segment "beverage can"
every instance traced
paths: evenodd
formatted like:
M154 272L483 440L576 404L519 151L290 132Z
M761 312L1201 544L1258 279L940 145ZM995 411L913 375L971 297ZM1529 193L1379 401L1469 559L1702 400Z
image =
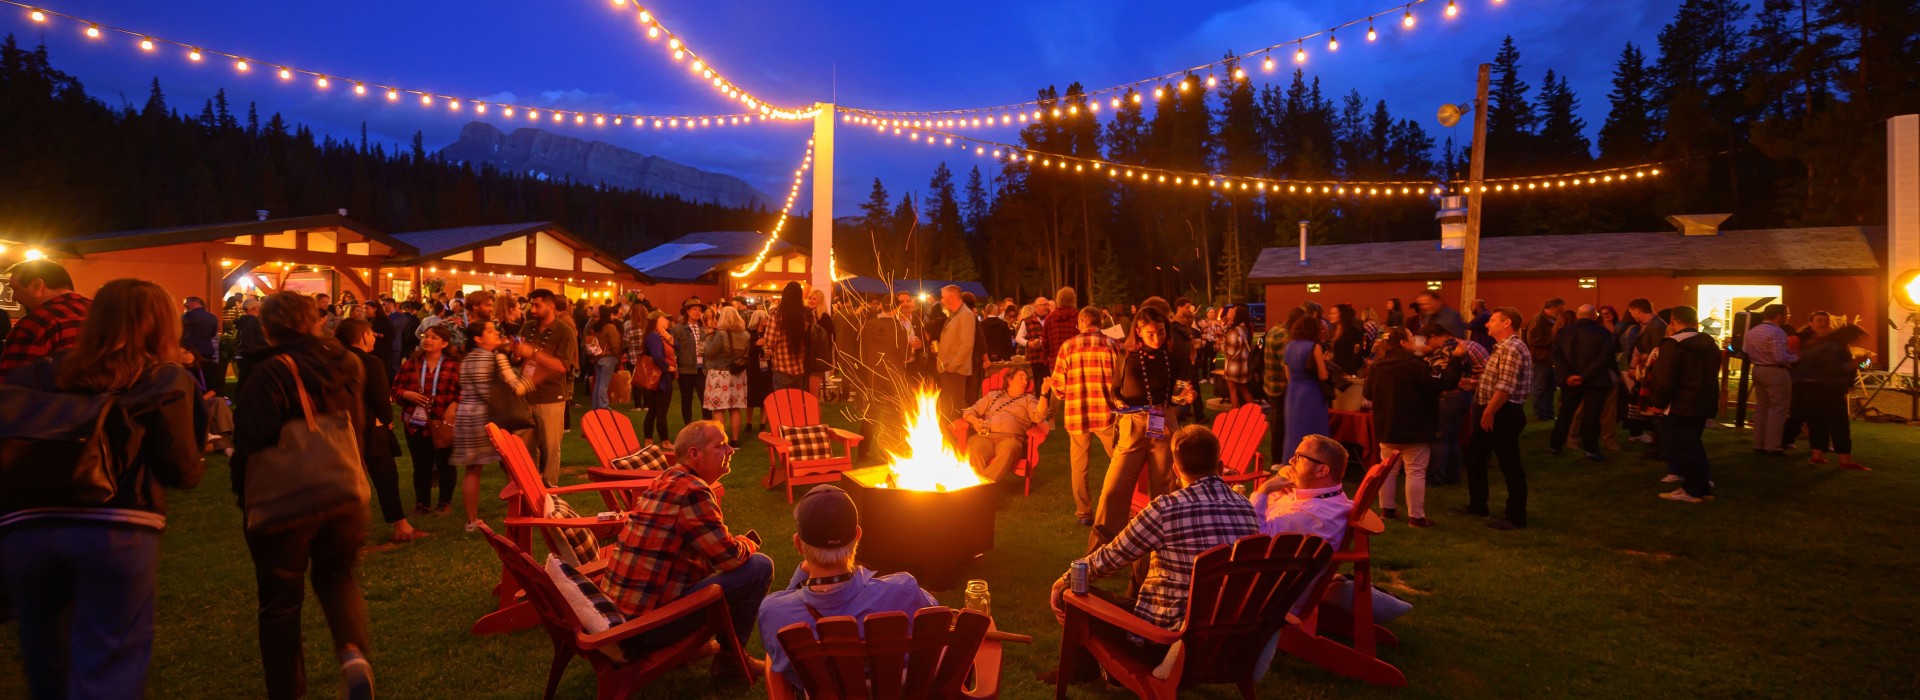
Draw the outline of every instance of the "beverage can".
M1076 561L1071 564L1069 576L1069 586L1072 593L1076 595L1087 595L1089 587L1089 565L1084 561Z

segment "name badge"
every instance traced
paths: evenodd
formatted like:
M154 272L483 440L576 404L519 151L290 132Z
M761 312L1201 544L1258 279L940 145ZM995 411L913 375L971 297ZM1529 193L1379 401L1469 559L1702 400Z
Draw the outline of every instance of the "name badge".
M425 408L416 406L410 409L407 413L407 424L417 427L426 425L428 421L428 413Z
M1160 407L1149 407L1147 411L1147 426L1145 434L1150 439L1160 440L1168 438L1165 413Z

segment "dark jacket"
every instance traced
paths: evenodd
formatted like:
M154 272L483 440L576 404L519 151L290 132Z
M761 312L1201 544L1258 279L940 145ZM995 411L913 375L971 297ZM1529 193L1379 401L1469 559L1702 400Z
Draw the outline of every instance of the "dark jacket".
M1791 369L1795 385L1812 385L1840 389L1848 389L1856 382L1857 368L1850 349L1846 344L1827 340L1816 339L1802 349L1799 362Z
M1711 419L1717 415L1720 401L1718 375L1721 358L1720 348L1711 336L1695 331L1684 331L1664 340L1658 349L1659 355L1649 371L1647 406L1668 408L1669 415Z
M260 362L235 403L234 453L230 459L232 488L236 494L243 494L250 455L277 445L282 426L287 422L305 418L290 371L277 357L284 355L293 359L299 370L299 376L316 410L323 413L348 409L355 425L360 425L365 409L361 398L363 370L357 357L331 338L298 337L269 349L258 358Z
M983 320L980 325L983 336L983 347L990 360L997 361L1004 361L1012 355L1013 346L1012 342L1013 334L1012 329L1003 317L990 317Z
M202 307L186 311L182 316L182 325L183 329L181 341L182 346L192 350L199 355L203 361L211 362L216 360L218 342L217 337L220 333L220 319L206 308Z
M237 354L250 360L256 359L270 347L266 340L261 321L257 315L243 315L235 321L236 330Z
M197 486L206 472L202 452L208 417L190 374L177 364L160 364L123 392L116 401L143 430L137 452L123 471L114 498L95 513L77 513L33 515L26 511L8 515L8 522L27 519L98 520L161 529L165 526L165 489L189 489ZM62 352L19 368L6 377L6 383L46 392L60 391L55 380L68 352Z
M1548 316L1544 311L1535 316L1525 327L1523 338L1531 353L1533 362L1536 367L1552 361L1554 342L1553 328L1558 319Z
M1552 359L1557 378L1564 382L1567 378L1578 375L1586 387L1611 387L1616 338L1595 319L1580 318L1566 328L1554 339Z
M374 355L360 351L356 348L348 348L362 364L363 381L361 394L364 410L359 419L364 447L363 458L370 462L376 459L390 459L398 456L397 439L393 434L392 418L394 414L391 395L391 384L384 361Z
M1438 431L1439 397L1445 391L1459 383L1457 370L1449 370L1436 377L1423 359L1400 349L1395 349L1373 364L1363 388L1363 394L1373 405L1373 419L1377 441L1390 444L1417 444L1434 442Z

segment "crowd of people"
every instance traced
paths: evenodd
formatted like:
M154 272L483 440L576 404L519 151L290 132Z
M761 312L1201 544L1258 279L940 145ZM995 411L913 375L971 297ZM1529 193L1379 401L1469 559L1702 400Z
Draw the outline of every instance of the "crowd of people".
M1067 432L1075 518L1089 530L1083 563L1093 579L1131 570L1126 605L1149 624L1176 629L1197 554L1254 533L1307 532L1338 546L1346 537L1344 478L1357 448L1399 455L1380 502L1387 519L1430 528L1426 489L1468 482L1467 514L1500 531L1527 527L1527 484L1520 446L1528 407L1545 422L1551 456L1576 443L1586 460L1607 461L1620 428L1667 464L1665 499L1693 504L1715 497L1703 431L1725 403L1720 373L1728 355L1693 308L1632 299L1626 312L1547 300L1536 315L1477 302L1464 316L1431 291L1375 309L1303 303L1258 332L1249 306L1233 304L1203 311L1188 298L1112 306L1081 305L1072 287L1027 303L983 301L950 286L926 309L914 295L834 303L791 282L766 309L741 298L687 302L670 314L638 296L596 305L538 288L523 296L485 291L400 301L283 292L229 300L221 314L143 280L113 280L89 299L56 262L14 264L8 284L29 313L10 328L0 360L7 402L58 402L105 396L123 422L107 443L123 451L106 495L13 492L0 516L0 587L17 613L29 688L35 697L139 695L150 655L164 492L198 485L208 451L225 451L257 579L259 643L268 698L300 698L306 688L300 613L308 577L326 618L348 697L372 697L366 604L356 579L372 501L391 528L392 547L429 535L408 520L449 514L458 480L467 531L478 530L481 474L501 460L485 426L514 430L548 484L558 485L560 443L576 407L606 408L629 400L643 414L641 436L677 456L634 500L599 587L621 616L639 616L710 584L725 592L738 642L826 616L917 609L934 601L910 574L880 575L858 564L859 512L844 491L816 486L794 505L796 569L783 589L769 594L776 564L758 534L730 532L715 492L769 393L786 388L847 395L877 431L906 386L938 386L941 412L972 427L965 452L986 479L1004 481L1040 422ZM1740 350L1756 389L1754 450L1780 456L1805 427L1815 463L1852 463L1846 401L1865 331L1822 312L1796 330L1785 306L1772 305L1746 333ZM1274 473L1245 493L1221 480L1221 439L1205 426L1209 412L1252 404L1268 413ZM1377 445L1344 445L1331 435L1332 406L1343 394L1363 402ZM796 674L774 642L765 661L716 655L715 675ZM686 635L695 620L627 639L628 653L643 653ZM404 507L397 464L402 442L413 466L413 508ZM1505 507L1493 516L1487 466L1496 460L1505 482ZM1090 478L1096 440L1109 461L1097 490ZM677 388L682 429L669 437L667 410ZM1052 587L1052 608L1062 617L1065 576ZM1143 511L1131 511L1137 486L1155 498ZM986 379L1002 366L1005 381L987 390Z

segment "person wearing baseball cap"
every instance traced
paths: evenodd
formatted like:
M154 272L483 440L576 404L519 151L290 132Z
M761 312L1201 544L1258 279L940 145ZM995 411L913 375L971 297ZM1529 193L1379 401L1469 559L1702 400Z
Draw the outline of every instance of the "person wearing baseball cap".
M815 486L794 505L796 529L793 542L803 559L786 588L768 595L759 607L758 623L768 654L769 669L782 674L795 689L801 687L799 677L777 639L779 630L795 624L809 625L819 618L845 615L860 619L874 612L898 611L910 614L922 608L939 605L932 595L922 589L910 573L879 575L855 563L855 555L861 534L857 507L846 492L832 485Z

